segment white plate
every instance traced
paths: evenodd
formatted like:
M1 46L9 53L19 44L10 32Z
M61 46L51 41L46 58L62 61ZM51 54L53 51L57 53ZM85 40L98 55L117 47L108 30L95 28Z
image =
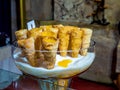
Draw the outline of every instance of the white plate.
M88 69L88 68L92 63L94 61L95 55L94 53L88 53L87 56L83 56L79 55L78 58L74 58L67 56L68 57L63 57L59 55L56 56L56 61L55 66L54 68L49 70L41 67L33 67L27 63L23 62L22 61L23 59L23 61L27 61L26 58L19 58L18 55L19 57L19 53L18 53L13 56L15 57L13 58L18 59L15 61L16 64L19 69L24 72L31 75L41 78L48 78L52 77L57 78L66 78L71 77L75 75L79 74L87 69ZM69 67L65 68L64 68L57 65L58 62L62 60L64 60L65 59L69 59L73 61L67 66ZM21 61L21 63L20 61L18 62L17 60L21 59L22 59Z

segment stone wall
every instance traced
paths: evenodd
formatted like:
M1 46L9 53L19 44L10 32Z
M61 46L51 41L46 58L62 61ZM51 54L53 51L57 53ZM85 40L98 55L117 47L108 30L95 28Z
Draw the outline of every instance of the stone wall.
M89 24L91 23L95 23L99 24L108 25L109 23L113 25L118 24L118 23L120 20L120 15L119 17L120 11L119 9L120 5L119 0L34 0L34 2L31 0L25 0L26 6L25 8L26 12L26 19L29 20L33 19L38 20L52 20L65 21L80 22Z
M55 1L54 4L54 10L55 8L54 13L54 19L60 21L58 20L63 21L68 21L72 22L70 21L74 22L72 21L76 22L91 23L92 21L92 17L89 17L89 14L90 16L92 12L93 14L93 9L91 5L87 3L83 2L86 0L53 0Z
M55 8L54 14L54 18L55 20L70 21L80 22L89 24L90 23L96 23L105 25L110 24L108 23L115 25L113 24L117 24L120 20L120 16L119 15L120 11L118 7L120 7L120 5L119 0L54 0L54 10Z
M105 17L111 24L115 24L119 22L120 20L120 8L119 10L120 4L120 0L105 0L105 5L109 8L105 9Z

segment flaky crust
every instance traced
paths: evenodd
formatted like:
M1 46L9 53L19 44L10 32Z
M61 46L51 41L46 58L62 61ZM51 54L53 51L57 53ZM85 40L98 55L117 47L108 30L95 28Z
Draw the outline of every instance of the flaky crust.
M21 29L15 32L16 38L18 40L26 39L27 37L27 31L29 30L25 29Z
M35 52L34 39L35 38L31 37L27 39L19 40L17 41L19 46L23 49L22 51L24 52L21 54L25 54L22 56L26 56L30 64L30 65L35 66L36 66L37 61L36 63L35 58Z
M44 58L44 60L42 64L43 66L44 67L48 69L50 69L54 68L55 63L56 59L57 50L59 41L57 41L59 40L53 37L45 37L44 39L43 37L42 43L43 47L42 50L47 52L43 52Z
M38 66L43 67L49 69L55 68L54 67L54 66L56 59L57 50L58 50L60 55L66 57L64 56L70 55L72 57L77 58L79 54L83 56L87 55L88 49L90 47L90 43L92 35L92 30L88 28L81 28L73 26L58 24L59 25L47 25L41 26L37 28L34 28L30 30L19 30L15 32L16 37L18 41L17 41L19 46L23 49L22 52L23 50L22 54L28 59L29 63L33 66ZM71 52L68 52L68 50L71 50ZM47 51L45 52L40 52L42 51ZM31 51L33 52L30 52Z
M83 31L78 28L77 28L73 30L71 34L70 40L69 49L73 51L70 53L71 58L72 57L78 57L79 52L81 47L82 41Z
M92 30L88 28L81 28L81 29L83 32L82 45L81 46L80 55L86 56L87 55L88 49L90 45L91 38L92 34Z

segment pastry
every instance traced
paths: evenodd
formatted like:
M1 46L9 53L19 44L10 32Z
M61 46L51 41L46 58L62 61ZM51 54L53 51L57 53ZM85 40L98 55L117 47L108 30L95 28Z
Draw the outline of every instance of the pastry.
M78 57L79 51L81 47L82 39L83 32L84 31L80 30L80 28L75 28L77 29L73 29L71 35L70 40L69 49L73 51L71 53L70 51L70 56L73 57Z
M67 54L67 53L69 42L70 37L69 28L65 27L61 27L60 26L58 35L59 41L59 45L58 49L59 49L61 57L62 56L66 56Z
M28 30L27 36L29 37L27 38L32 37L35 39L39 36L42 31L42 29L38 28L34 28L30 30Z
M52 28L52 25L45 25L38 27L43 30L41 31L46 31L51 28Z
M40 36L41 38L48 37L52 37L57 38L57 36L54 32L48 31L45 31L41 32Z
M42 44L41 46L40 34L42 33L42 29L40 28L34 28L30 30L29 30L27 34L28 34L28 38L33 37L34 39L35 50L37 51L38 50L38 52L35 52L35 57L36 59L41 58L43 58L43 56L41 52L39 50L41 50Z
M90 45L90 42L92 34L92 30L88 28L81 28L73 26L65 26L61 24L57 24L59 25L47 25L41 26L38 28L34 28L30 30L24 29L19 30L15 32L18 44L22 49L22 55L26 57L31 65L36 67L37 66L43 67L49 69L55 68L54 67L56 60L56 53L60 54L60 55L65 57L65 56L69 55L74 58L77 58L79 54L83 56L87 55L88 49ZM69 54L68 52L69 50Z
M42 64L44 68L50 69L54 68L55 63L56 59L57 50L59 41L57 41L59 40L53 37L44 37L42 40L42 48L43 46L42 51L43 49L44 60ZM44 51L45 51L45 52L44 53Z
M19 29L21 30L17 30L15 33L17 40L26 39L27 37L27 31L29 30L25 29Z
M64 27L62 24L58 24L56 25L52 25L53 28L57 28Z
M83 30L83 35L81 48L80 53L81 55L86 56L88 51L89 45L90 47L90 42L92 34L92 30L88 28L81 28L82 32Z
M44 56L42 52L41 53L42 49L42 41L41 43L42 38L39 36L38 36L35 41L35 50L36 50L35 54L35 58L41 60L45 59L44 58Z
M17 41L17 42L20 48L21 46L23 53L21 54L25 54L24 55L27 59L30 65L32 66L36 66L37 62L36 63L35 59L34 55L35 57L35 52L34 39L33 37L29 37L31 38L20 40Z

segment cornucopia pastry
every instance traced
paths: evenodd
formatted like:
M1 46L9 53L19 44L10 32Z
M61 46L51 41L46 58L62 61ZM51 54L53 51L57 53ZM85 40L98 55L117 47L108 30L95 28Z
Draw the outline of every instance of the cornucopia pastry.
M28 60L30 64L30 65L35 66L36 66L37 62L35 60L35 52L34 39L35 38L31 37L26 39L20 40L17 41L17 42L19 46L19 48L20 46L22 50L22 54L24 54L24 57L25 55Z
M89 45L90 47L90 42L92 34L92 30L87 28L81 28L81 29L83 32L82 43L80 53L80 55L86 56L88 51Z
M70 44L69 49L73 51L71 53L70 51L70 56L73 57L78 57L79 52L81 47L82 42L82 38L83 32L84 31L80 30L80 28L75 28L77 29L73 29L71 35L70 39L70 43L69 46Z
M29 30L25 29L20 29L22 30L19 30L15 32L16 38L17 40L26 39L27 37L27 31Z
M70 36L70 31L69 33L70 29L67 27L61 27L60 26L58 35L59 41L59 47L58 48L60 52L61 50L60 55L62 56L66 56L67 54L67 52L69 44Z
M43 67L48 68L46 69L50 69L54 68L55 63L56 59L56 56L58 47L58 43L59 43L58 39L57 39L53 37L46 37L42 39L42 46L43 46L42 50L47 52L43 52L44 58L43 62L42 63Z
M83 56L86 56L88 51L89 45L90 47L90 42L92 34L92 30L88 28L83 28L71 26L67 26L60 24L58 25L50 25L40 26L39 28L35 28L30 30L26 30L26 29L16 31L15 33L17 40L18 45L23 49L22 55L23 53L24 55L22 56L26 56L30 64L30 65L39 67L43 67L49 69L55 68L54 67L56 60L56 54L59 54L64 57L69 56L70 56L73 58L77 58L79 54ZM24 49L26 50L28 51L24 51ZM68 52L69 51L71 52Z

